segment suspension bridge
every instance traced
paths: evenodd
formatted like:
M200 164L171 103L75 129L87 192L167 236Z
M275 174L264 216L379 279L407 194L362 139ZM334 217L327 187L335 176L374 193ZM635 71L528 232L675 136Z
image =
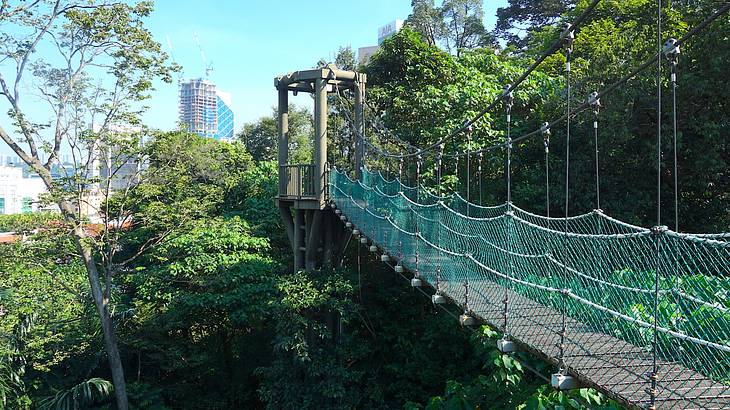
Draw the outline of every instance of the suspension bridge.
M594 0L571 25L566 25L559 39L495 100L474 118L433 144L421 148L408 145L406 152L389 152L367 137L364 99L366 78L363 74L330 67L292 73L274 80L279 93L279 194L276 201L292 244L295 270L339 265L346 245L354 238L422 291L438 306L450 302L464 308L459 320L464 327L486 323L504 334L496 345L505 355L524 349L555 365L551 384L561 390L592 386L629 407L653 409L730 409L730 233L694 234L679 232L676 212L674 230L664 226L642 227L620 221L603 212L599 207L582 215L568 215L570 187L570 125L576 114L591 109L595 115L596 193L600 192L598 166L598 113L601 99L649 68L657 67L659 110L661 105L662 60L668 60L672 97L676 88L680 47L730 9L730 2L722 2L715 12L680 39L661 40L661 9L658 10L657 53L617 82L591 94L585 103L571 108L570 60L574 33L600 0ZM562 217L537 215L512 204L510 171L513 143L542 135L547 157L551 128L566 128L565 208ZM512 93L546 57L559 50L566 51L566 114L514 139L510 134ZM487 207L470 201L470 177L466 177L466 195L442 192L444 159L465 160L467 175L471 176L472 157L498 150L506 151L507 203ZM314 164L288 164L288 92L313 92L315 104ZM354 94L354 118L348 118L354 138L354 164L331 168L327 161L327 93L342 95L344 90ZM505 108L507 135L505 141L493 146L446 155L443 143L456 137L470 138L472 125L499 105ZM365 152L402 165L397 176L369 168L364 162ZM415 185L403 181L402 164L406 158L415 163ZM429 186L419 179L423 166L433 166L437 186ZM657 161L661 172L661 120L657 130ZM661 188L657 186L657 220L661 221ZM387 131L373 123L372 133L385 139ZM676 98L673 104L673 137L676 143Z

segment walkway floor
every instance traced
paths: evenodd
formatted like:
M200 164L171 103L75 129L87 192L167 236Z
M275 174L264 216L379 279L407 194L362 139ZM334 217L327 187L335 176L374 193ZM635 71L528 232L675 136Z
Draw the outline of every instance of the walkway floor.
M566 316L566 337L564 361L570 373L579 377L581 381L594 386L629 404L644 408L649 404L650 375L652 370L652 357L651 353L612 336L597 332L584 324ZM672 362L658 361L657 409L730 409L730 387L713 381L697 372ZM509 299L508 330L511 338L555 363L559 353L560 331L562 327L562 313L523 296L511 290L506 290ZM481 295L471 295L473 312L487 323L499 330L504 331L503 300L505 296L505 288L493 282L484 281L474 285L472 289L481 289ZM452 300L464 300L463 285L445 282L441 287Z

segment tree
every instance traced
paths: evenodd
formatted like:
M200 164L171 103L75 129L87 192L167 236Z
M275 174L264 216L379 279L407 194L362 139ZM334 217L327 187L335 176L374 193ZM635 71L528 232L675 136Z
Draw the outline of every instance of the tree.
M497 9L497 23L494 31L496 36L509 42L521 48L527 45L527 38L529 34L546 26L553 25L556 21L576 4L578 0L509 0L509 5L506 7L501 7ZM517 33L527 33L521 36Z
M84 278L84 267L80 260L72 256L75 252L74 242L58 219L48 219L44 214L30 214L8 226L11 230L18 231L22 228L28 230L27 240L0 245L0 305L0 410L5 394L8 409L26 410L31 407L33 397L53 394L48 385L54 384L58 387L65 387L68 382L74 382L74 375L57 381L53 373L54 367L73 356L75 360L72 367L80 370L79 375L87 371L87 358L97 353L88 347L99 343L97 338L98 320L94 320L88 283Z
M446 49L460 57L462 50L493 46L494 40L489 32L487 32L483 24L483 2L480 0L445 0L441 10L443 21L445 25L444 38Z
M150 2L132 4L101 1L45 0L17 4L0 3L0 25L4 28L1 35L0 61L15 63L15 70L8 78L4 71L0 76L0 94L10 106L7 119L14 125L14 134L0 128L0 138L42 179L49 191L51 200L57 205L74 239L76 250L85 267L94 303L100 319L118 410L127 410L128 404L123 365L110 312L114 276L121 269L115 260L115 235L107 235L112 220L119 220L105 211L95 199L109 195L111 177L105 184L97 177L95 169L103 151L119 147L125 156L133 154L139 135L114 132L115 126L138 125L139 103L146 98L155 77L170 81L170 67L164 64L166 56L143 25L143 19L153 10ZM58 161L62 147L70 150L75 162L74 170L59 181L53 178L51 169ZM104 218L103 233L96 237L90 235L85 218L85 210L93 210ZM46 104L53 120L34 119L26 108L28 102ZM118 161L108 161L110 176L116 172ZM35 101L29 98L36 94L40 95ZM44 56L38 54L42 48Z
M277 109L273 107L271 116L265 116L254 122L245 124L242 130L238 133L237 138L242 141L255 160L260 161L268 161L276 159L278 144L278 138ZM289 141L290 163L308 163L311 159L311 142L313 135L313 121L311 113L308 109L289 105Z
M442 38L446 30L440 10L434 4L434 0L412 0L412 12L406 20L405 25L409 27L414 31L420 34L424 42L431 46L435 46Z
M335 60L335 64L339 69L351 71L355 70L357 67L357 61L354 53L351 47L347 46L348 47L340 47L336 56Z

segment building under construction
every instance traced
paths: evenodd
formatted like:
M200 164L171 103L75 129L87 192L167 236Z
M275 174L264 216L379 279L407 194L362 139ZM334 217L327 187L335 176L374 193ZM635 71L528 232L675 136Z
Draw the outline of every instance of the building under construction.
M188 131L205 137L219 139L233 139L234 121L233 113L230 107L231 102L230 94L218 91L215 84L205 79L199 78L180 82L180 104L179 108L180 120Z

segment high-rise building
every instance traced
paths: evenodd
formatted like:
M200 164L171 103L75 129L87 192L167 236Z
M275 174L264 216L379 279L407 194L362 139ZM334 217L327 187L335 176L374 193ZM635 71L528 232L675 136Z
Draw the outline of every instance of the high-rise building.
M395 20L385 25L378 28L378 45L382 45L383 42L388 38L392 36L402 29L404 22L403 20Z
M217 134L215 138L221 140L231 140L234 136L234 115L231 109L231 97L230 93L217 90Z
M209 138L228 139L233 137L234 121L234 115L230 108L231 102L230 94L217 90L215 84L206 79L199 78L180 82L180 101L179 110L181 123L186 126L188 131Z
M394 35L401 30L404 24L404 20L395 20L387 24L378 28L378 45L374 46L360 47L358 50L358 63L361 65L367 64L372 57L379 49L383 42L388 38Z

